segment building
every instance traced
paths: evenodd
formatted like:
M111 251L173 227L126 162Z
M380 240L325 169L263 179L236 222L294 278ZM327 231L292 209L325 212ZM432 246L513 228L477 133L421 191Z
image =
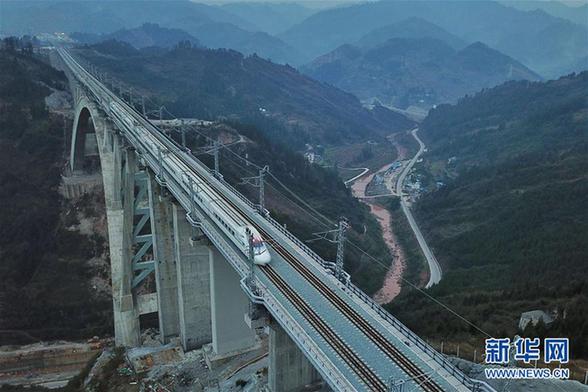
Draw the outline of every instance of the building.
M540 319L547 326L553 322L554 318L549 314L541 310L532 310L534 311L529 311L522 313L519 322L518 326L520 331L524 331L525 328L531 323L532 326L536 326Z

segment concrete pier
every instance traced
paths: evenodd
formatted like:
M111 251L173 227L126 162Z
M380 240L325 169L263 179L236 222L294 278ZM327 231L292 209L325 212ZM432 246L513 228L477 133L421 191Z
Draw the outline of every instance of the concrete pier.
M241 288L239 275L215 248L210 263L210 274L212 337L212 347L215 356L221 357L248 350L255 346L255 332L249 328L245 322L245 315L249 309L249 299Z
M155 276L158 307L159 329L162 343L168 343L170 338L179 335L178 292L176 266L176 262L174 253L173 222L172 202L156 181L154 173L149 173L149 205L151 217L151 231L154 240L153 249L155 264Z
M121 174L122 170L122 156L119 137L114 135L109 140L113 145L100 144L103 148L101 155L101 164L103 179L108 227L113 303L115 342L116 346L138 346L140 342L139 316L131 290L131 281L130 248L132 232L132 222L133 216L132 209L133 197L132 192L125 192L125 200L124 204L121 196L122 182ZM131 163L128 158L125 167L125 181L127 188L132 190L135 164L131 157ZM112 130L98 126L97 136L101 139L113 131ZM94 119L97 124L105 125L105 122L99 122Z
M280 325L274 321L270 323L269 346L269 358L268 381L269 388L275 392L291 392L305 390L309 386L315 384L319 384L321 380L320 374L315 370L313 366Z
M191 243L192 228L185 218L186 212L178 204L173 204L174 249L176 262L177 280L177 292L180 340L183 348L186 351L197 348L212 341L210 292L210 265L212 257L212 252L206 239Z

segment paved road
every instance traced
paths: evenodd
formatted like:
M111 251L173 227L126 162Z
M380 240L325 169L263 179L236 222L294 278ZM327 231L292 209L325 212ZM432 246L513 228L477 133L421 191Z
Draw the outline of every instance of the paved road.
M344 169L351 170L361 170L363 171L359 174L350 179L345 181L344 184L347 185L366 174L368 171L369 173L369 168L346 168Z
M401 207L408 220L410 225L425 256L430 270L430 278L425 288L428 288L435 284L439 283L442 277L442 271L440 266L432 251L431 251L422 234L415 220L408 204L405 198L401 196ZM396 186L398 195L402 195L402 188L406 177L416 162L423 153L425 148L424 144L417 135L418 128L414 128L411 132L412 135L419 144L419 150L416 155L412 158L399 177Z

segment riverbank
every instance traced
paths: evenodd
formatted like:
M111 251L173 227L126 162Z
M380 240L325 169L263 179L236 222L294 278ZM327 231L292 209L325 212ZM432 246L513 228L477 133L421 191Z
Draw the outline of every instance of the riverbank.
M381 228L383 234L383 238L393 257L393 260L386 274L382 287L373 296L374 300L380 304L388 303L398 296L401 290L402 277L406 267L406 259L392 228L392 217L389 211L385 208L377 203L375 199L370 199L366 198L366 188L376 174L380 173L384 173L391 167L393 163L388 163L375 172L359 177L351 186L353 196L357 198L369 207L371 212L376 218Z
M385 304L390 302L399 295L402 287L402 280L406 267L406 259L404 251L400 246L397 238L392 229L392 217L389 211L385 208L370 201L368 204L372 213L377 219L382 229L383 237L385 242L389 248L393 258L393 260L386 274L383 285L379 291L375 293L373 297L376 302L380 304Z

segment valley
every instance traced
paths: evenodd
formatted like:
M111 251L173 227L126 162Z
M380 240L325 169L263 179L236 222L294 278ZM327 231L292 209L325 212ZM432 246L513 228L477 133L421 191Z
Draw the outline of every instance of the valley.
M352 191L353 196L360 200L368 206L372 215L376 217L381 228L383 237L392 257L392 261L391 265L386 273L382 287L374 294L374 300L381 304L385 304L390 302L400 293L402 286L402 276L405 269L406 260L403 249L400 246L392 228L393 226L391 215L383 206L379 204L375 198L366 195L366 190L376 173L385 173L392 164L386 164L375 173L366 176L367 172L361 177L352 182L350 187ZM397 159L402 160L402 155L399 155Z
M583 125L586 102L579 90L585 88L586 73L544 83L519 82L506 84L463 101L457 105L434 109L420 127L421 136L429 148L419 171L430 176L425 182L445 181L447 185L417 201L414 212L443 269L443 280L431 289L431 294L486 331L513 334L517 331L516 318L528 308L556 309L559 319L549 330L532 329L518 332L526 334L560 333L576 340L577 355L582 356L584 344L576 333L583 323L577 324L585 302L583 262L578 259L585 251L585 244L575 236L583 232L582 190L585 178L578 174L586 163L584 154L586 129ZM440 308L416 299L421 295L407 291L389 308L408 324L417 328L422 317L439 317ZM446 320L441 331L423 326L433 336L472 336L461 322ZM547 108L556 91L560 91L559 104ZM407 302L420 309L409 314L405 311ZM526 241L540 244L541 253L534 253L535 246ZM453 112L450 117L444 117L445 109ZM482 111L469 111L475 107ZM556 265L549 260L558 260Z
M513 392L587 389L588 362L588 5L558 1L436 1L200 2L184 0L0 1L0 387L0 391L119 392L394 390ZM489 369L565 371L560 380L493 378ZM547 338L567 339L569 361L547 360ZM524 361L521 340L539 339L541 357ZM504 362L493 351L493 339L509 339Z
M449 44L438 39L424 38L392 38L374 46L362 46L344 45L316 59L302 68L304 72L316 79L332 84L359 97L364 102L371 103L376 102L405 109L412 106L427 110L440 103L450 103L465 95L496 85L508 80L541 80L540 76L517 61L479 42L467 46L458 50L452 48Z

